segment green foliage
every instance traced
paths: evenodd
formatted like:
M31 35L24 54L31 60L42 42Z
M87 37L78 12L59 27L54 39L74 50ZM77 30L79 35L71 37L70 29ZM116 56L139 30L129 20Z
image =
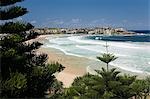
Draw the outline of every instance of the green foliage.
M145 79L146 85L145 83L146 87L145 92L148 93L150 93L150 76L149 76Z
M135 93L138 97L142 97L142 90L144 90L144 81L140 80L136 80L132 85L132 88Z
M115 70L117 69L114 68L109 71L106 71L103 67L102 70L96 70L97 74L98 73L102 80L104 85L104 90L108 92L107 93L111 92L113 89L119 86L120 86L120 82L118 80L118 76L119 78L118 74L121 72Z
M103 81L114 80L118 79L118 75L120 72L121 71L116 71L116 68L112 68L110 71L106 71L103 67L102 70L96 70L97 73L101 76L103 76L101 77L105 80Z
M102 97L102 99L110 99L115 95L111 92L105 91L105 92Z
M28 43L25 41L36 38L38 34L33 32L27 33L26 31L33 28L33 27L30 23L20 22L13 22L13 19L12 22L8 22L8 21L4 24L0 25L1 33L2 35L7 33L7 35L3 36L4 37L0 39L0 48L1 54L0 52L1 66L1 80L2 84L1 88L1 98L44 98L45 94L45 91L50 89L51 91L54 90L54 93L50 93L50 96L61 93L62 91L62 83L56 80L55 75L56 72L60 72L65 68L60 64L58 62L50 64L46 64L46 63L48 56L45 54L37 54L36 51L42 44L38 42L32 42ZM13 4L17 2L24 1L22 0L0 0L1 1L2 9L0 9L0 20L7 20L16 18L25 14L28 12L26 8L23 8L19 6L6 6Z
M33 69L28 79L28 88L26 94L26 96L31 97L36 97L34 98L38 97L41 98L45 95L44 92L48 89L54 88L52 89L56 91L55 92L61 91L62 89L62 83L58 83L56 80L54 75L53 74L62 70L63 70L64 67L60 64L56 63L58 64L53 63L55 64L49 64L42 66L40 66L36 67L38 66L33 67ZM54 68L56 69L51 69Z
M0 12L0 17L1 15L0 20L6 20L16 18L23 15L27 13L27 9L25 8L23 8L19 6L14 6L9 8L8 8L4 10L1 9Z
M118 58L113 55L114 54L111 54L107 53L109 54L105 53L103 54L101 55L103 56L99 56L96 58L107 64L107 72L108 70L108 64L113 61L117 59Z
M61 93L63 90L63 86L62 88L63 83L59 81L55 80L54 81L51 85L50 88L51 91L53 88L54 94L56 94Z
M142 80L138 80L137 81L136 76L124 75L119 75L120 73L120 71L118 71L114 68L110 69L110 70L102 68L102 70L95 70L97 73L97 75L94 75L88 74L82 77L77 77L72 84L73 85L69 88L65 89L65 91L61 96L62 99L129 99L134 97L136 99L144 99L142 98L147 99L147 97L150 91L150 78L149 78ZM111 54L107 55L106 54L102 57L98 59L105 61L103 62L108 63L116 59L116 57Z
M124 76L120 76L119 79L123 84L129 85L133 83L136 79L136 76L132 76L124 74Z
M16 3L16 2L20 2L24 0L0 0L0 6L5 6Z
M102 81L101 77L100 79L99 76L89 75L91 74L87 74L82 77L77 77L72 84L73 85L69 88L66 88L63 95L62 94L63 98L68 99L76 98L79 99L96 99L101 97L101 96L104 92L104 86L102 85L98 85L99 82L103 82Z
M33 28L33 27L30 23L18 22L8 22L2 25L0 25L1 33L10 33L8 34L12 33L10 34L15 33L19 33L23 31L26 31Z
M3 94L5 98L6 97L19 97L25 90L27 86L26 83L27 85L27 80L25 76L26 75L20 74L22 73L14 72L16 73L11 73L10 78L9 78L6 80L2 82L2 89L5 89L1 91L3 91L2 96ZM7 93L7 96L4 95L6 95Z
M52 74L56 72L60 72L66 67L64 67L60 64L57 62L56 63L48 64L47 66L50 71L48 71Z
M65 99L76 97L78 97L78 99L82 99L83 97L87 99L127 99L133 97L135 94L132 88L132 84L133 84L136 78L136 76L132 76L122 75L124 76L119 75L120 72L115 70L114 68L109 71L106 71L103 67L102 70L97 70L95 71L99 74L98 75L94 75L88 74L82 77L79 77L75 79L70 88L66 89L66 91L63 95L64 98L65 96Z
M144 95L144 99L146 99L146 98L150 92L150 81L148 76L146 79L142 80L136 80L131 86L135 96L135 98L142 98Z
M57 72L61 72L64 68L62 65L57 62L56 63L48 64L47 64L43 66L34 66L32 72L32 76L38 76L47 75L51 75Z
M7 56L12 56L16 55L16 51L12 48L7 51L3 53L5 54L2 55Z
M4 87L7 89L11 88L12 90L16 88L17 89L25 88L26 86L27 81L26 80L25 75L24 75L20 73L16 72L17 73L13 73L10 75L10 79L6 80L4 84Z
M108 63L113 61L117 59L118 58L113 55L114 54L109 54L105 53L103 54L101 54L103 55L96 58L98 59L108 64Z
M135 80L137 78L134 76L129 76L125 75L123 76L119 76L119 78L117 82L119 82L117 86L113 88L112 92L115 94L115 98L121 99L120 98L122 99L123 97L123 99L126 98L124 99L129 98L133 96L134 96L134 95L131 85Z
M19 36L21 35L15 34L13 36L12 34L9 38L9 40L16 42L19 42L23 39Z

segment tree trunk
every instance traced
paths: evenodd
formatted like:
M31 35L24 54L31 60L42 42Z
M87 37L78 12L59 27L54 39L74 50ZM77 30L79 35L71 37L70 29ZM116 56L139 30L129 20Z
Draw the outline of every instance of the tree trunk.
M108 71L108 62L107 64L107 73Z
M144 97L144 99L147 99L147 94L145 94Z

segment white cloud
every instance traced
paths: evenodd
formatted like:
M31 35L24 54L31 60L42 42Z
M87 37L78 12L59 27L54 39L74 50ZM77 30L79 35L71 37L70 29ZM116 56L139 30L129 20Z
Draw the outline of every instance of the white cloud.
M103 18L102 18L99 20L103 23L105 23L107 19Z
M121 22L126 23L128 22L128 20L124 20Z
M64 24L64 21L62 19L58 18L47 18L45 23L50 24L56 25L60 25Z
M38 23L34 20L29 23L33 24Z
M60 20L55 20L51 22L54 24L60 25L64 23L64 21Z
M92 23L94 23L94 24L99 22L99 20L93 20Z
M77 18L75 19L71 19L71 23L79 23L81 20Z

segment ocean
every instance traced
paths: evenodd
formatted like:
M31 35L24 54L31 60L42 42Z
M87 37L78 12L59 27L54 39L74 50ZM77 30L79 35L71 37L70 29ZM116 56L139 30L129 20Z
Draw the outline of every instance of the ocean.
M102 53L106 53L106 47L105 49L106 42L107 40L109 54L110 53L112 53L118 57L119 58L109 64L124 70L130 71L138 73L145 73L150 75L150 33L137 33L136 35L130 36L112 36L94 35L74 36L67 36L55 38L49 37L45 38L47 39L42 47L47 48L54 48L59 50L63 52L67 55L71 55L79 57L85 57L95 61L99 61L95 58L98 56L102 54ZM87 66L87 68L89 68L92 70L98 69L96 67L92 66Z
M134 32L138 34L150 34L150 30L127 30L133 32Z

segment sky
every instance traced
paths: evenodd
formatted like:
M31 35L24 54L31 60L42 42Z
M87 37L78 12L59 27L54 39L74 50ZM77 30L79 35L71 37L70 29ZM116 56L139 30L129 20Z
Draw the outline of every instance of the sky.
M36 27L60 27L64 28L89 27L94 27L98 26L103 27L101 26L119 27L123 27L127 29L150 29L150 9L150 0L26 0L20 3L17 3L17 5L20 5L28 9L29 13L23 16L18 18L17 20L24 20L30 22Z

